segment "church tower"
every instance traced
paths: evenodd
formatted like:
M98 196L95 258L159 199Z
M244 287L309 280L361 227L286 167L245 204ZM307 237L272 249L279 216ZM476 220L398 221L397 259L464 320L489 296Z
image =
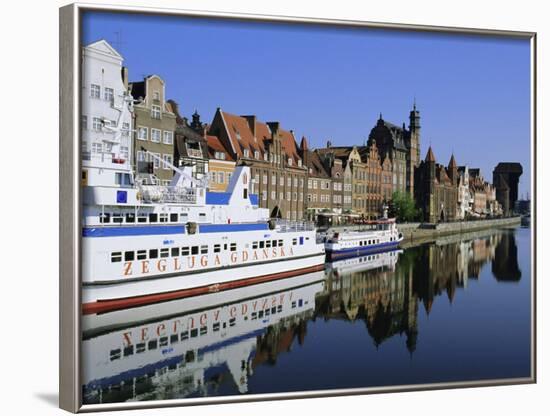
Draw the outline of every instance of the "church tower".
M416 107L416 102L414 102L413 107L410 113L409 118L409 128L411 136L410 140L411 146L411 159L414 163L414 167L418 166L420 162L420 133L421 129L420 122L420 114Z
M416 107L416 103L415 101L409 116L408 148L407 161L407 188L410 194L414 196L414 171L419 165L421 160L420 155L420 114Z

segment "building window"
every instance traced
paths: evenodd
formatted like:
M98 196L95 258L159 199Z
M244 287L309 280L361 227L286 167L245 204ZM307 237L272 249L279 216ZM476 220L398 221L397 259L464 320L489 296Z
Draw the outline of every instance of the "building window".
M268 179L267 174L264 174L263 177L263 184L266 185L267 185L268 181Z
M317 180L313 180L313 189L317 189L318 185L318 184Z
M164 131L163 134L163 143L165 144L172 145L173 143L173 132L169 131Z
M157 157L153 157L153 160L154 168L158 169L160 166L160 154L158 153L152 153L152 154Z
M232 174L230 173L225 174L227 175L227 182L229 185L229 183L231 179Z
M216 151L215 154L215 158L219 160L225 160L226 158L226 156L224 152L222 152Z
M161 138L161 130L157 129L151 129L151 141L154 142L159 143Z
M101 153L103 152L103 148L102 143L94 142L91 145L91 149L92 153Z
M288 190L286 194L287 198L287 201L290 201L291 199L291 192L289 191Z
M271 191L271 199L274 200L276 199L276 193L275 191Z
M209 172L209 179L211 183L216 183L216 172L211 172L213 171Z
M259 159L260 158L260 154L259 151L255 150L254 153L254 157L255 159Z
M298 167L302 167L302 161L300 158L298 161Z
M271 183L272 186L276 186L277 183L276 174L272 174L272 178Z
M267 191L263 190L265 191L262 191L262 200L265 201L267 200Z
M91 98L99 99L100 97L100 86L95 84L91 84Z
M281 191L279 194L279 199L282 201L284 198L284 193Z
M249 156L249 149L244 149L243 152L243 157L248 158Z
M108 88L106 87L104 91L104 99L112 104L114 101L114 91L112 88Z
M284 186L284 178L281 174L279 183L281 187Z
M168 164L164 163L165 162L167 162L171 164L173 163L173 156L168 154L163 154L162 158L163 158L163 169L165 169L170 170L171 168Z
M160 106L156 105L152 105L151 110L151 117L155 119L161 119L161 110Z
M288 165L291 166L292 166L292 162L293 162L292 158L288 158Z
M160 101L160 95L159 91L154 91L153 94L153 100L158 101Z
M220 184L224 183L224 176L225 176L223 172L218 172L218 181Z
M81 129L83 130L87 130L88 126L87 121L88 121L87 116L83 115L81 118Z
M103 124L101 119L97 117L93 117L92 122L92 129L96 131L101 131L102 127L102 123Z
M138 130L138 134L137 136L139 140L141 140L146 141L148 138L148 128L146 127L139 127Z
M130 123L126 122L123 122L122 127L122 134L124 137L128 137L129 136L130 128Z
M287 186L290 187L292 186L292 178L289 176L287 179Z
M137 158L138 162L142 162L146 161L146 153L143 151L137 151Z

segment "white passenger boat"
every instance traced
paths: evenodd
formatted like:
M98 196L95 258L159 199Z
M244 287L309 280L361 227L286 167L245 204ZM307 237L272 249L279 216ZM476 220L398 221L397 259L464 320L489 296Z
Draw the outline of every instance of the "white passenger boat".
M394 218L372 221L365 225L359 230L347 230L335 232L330 236L326 238L325 247L328 259L331 260L357 256L384 251L396 248L403 239L403 235L399 232Z
M317 243L313 223L270 220L268 210L258 207L257 196L248 194L250 173L248 166L238 166L233 174L228 193L207 193L204 184L193 179L189 173L172 166L176 173L170 186L160 186L150 182L134 183L129 173L112 171L113 184L99 186L87 186L84 191L82 254L83 313L87 314L137 306L288 277L322 269L325 255L323 245ZM88 182L99 182L99 172L88 171ZM115 175L128 175L127 180L115 182Z

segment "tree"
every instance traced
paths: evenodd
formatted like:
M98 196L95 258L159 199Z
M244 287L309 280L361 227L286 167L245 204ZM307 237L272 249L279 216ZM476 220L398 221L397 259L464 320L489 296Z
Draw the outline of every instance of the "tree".
M413 199L409 193L399 191L395 191L392 195L392 200L390 206L390 216L394 217L400 222L408 222L417 220L419 216L419 212L415 205L415 203Z

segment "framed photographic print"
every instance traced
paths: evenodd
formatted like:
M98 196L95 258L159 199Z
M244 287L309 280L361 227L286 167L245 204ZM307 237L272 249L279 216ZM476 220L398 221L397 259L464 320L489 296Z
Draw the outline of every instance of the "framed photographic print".
M535 116L535 33L286 17L75 4L60 8L60 406L72 412L89 411L527 383L535 382Z

